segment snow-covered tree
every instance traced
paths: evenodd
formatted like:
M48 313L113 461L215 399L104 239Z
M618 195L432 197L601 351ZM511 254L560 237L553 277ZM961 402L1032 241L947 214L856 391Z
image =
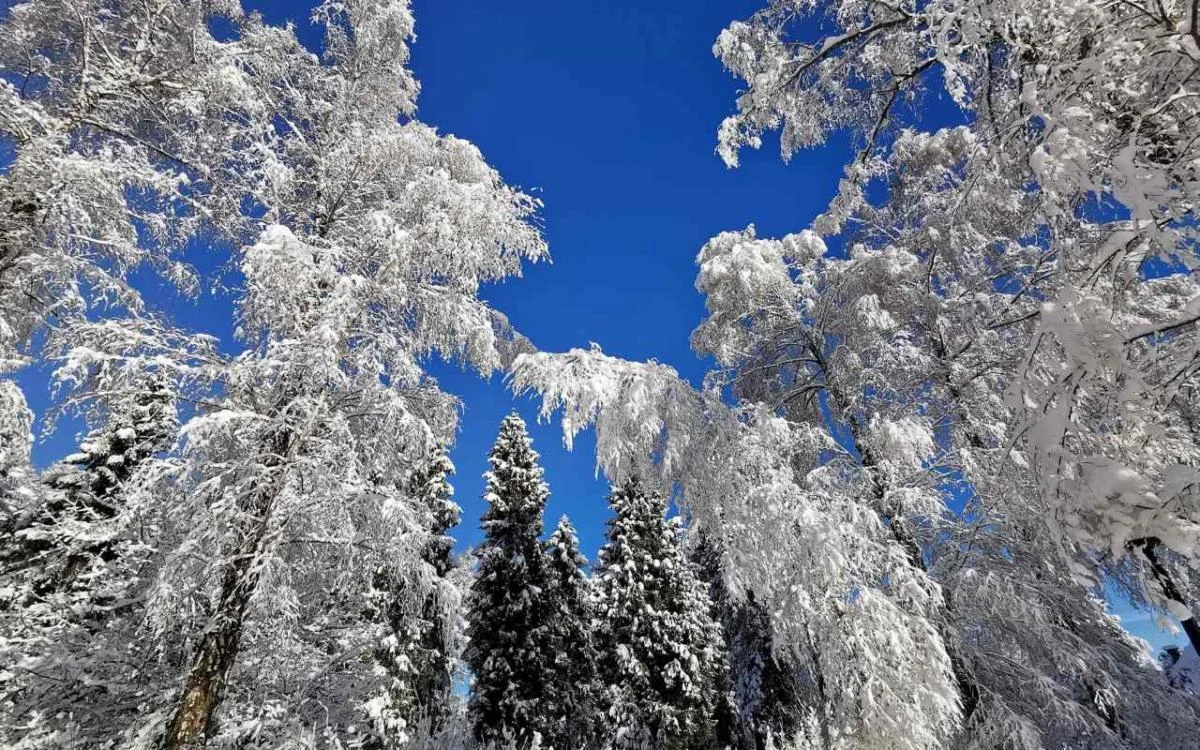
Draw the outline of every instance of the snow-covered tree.
M550 713L546 677L553 654L544 651L542 640L549 618L549 569L540 538L543 528L543 515L549 492L523 420L513 412L502 421L497 438L490 452L484 499L488 506L481 523L486 538L475 551L480 564L470 595L466 659L474 676L469 712L477 741L485 745L531 747Z
M263 123L263 109L246 86L248 51L237 41L219 41L212 32L215 22L237 25L244 16L236 1L211 3L59 0L7 4L0 18L0 143L4 143L5 167L0 176L0 374L27 364L49 323L59 341L70 337L75 323L100 306L140 316L145 310L138 288L126 281L129 270L149 264L181 292L191 292L197 280L178 255L189 239L203 233L232 237L246 226L234 177L241 172L250 137Z
M719 693L728 676L719 624L713 618L712 603L695 569L683 552L678 524L666 518L667 503L661 494L648 490L634 477L612 491L609 501L615 515L609 523L606 542L601 549L595 582L596 632L602 674L609 694L604 746L613 748L686 750L712 747L715 741L715 713L724 696Z
M714 605L717 620L721 626L729 665L729 704L727 709L718 708L718 740L738 750L764 750L777 740L786 741L798 732L807 714L805 687L799 681L802 673L786 652L776 650L769 612L748 593L742 602L734 599L726 582L718 543L702 532L697 535L691 551Z
M585 571L587 561L580 551L577 533L567 517L563 515L545 544L547 577L546 594L547 622L540 634L541 648L545 650L544 703L546 713L541 724L542 743L544 748L577 748L581 750L595 747L601 730L604 726L602 686L597 673L597 654L593 634L593 606L591 585Z
M34 493L31 487L33 475L30 459L32 415L21 390L12 380L2 379L0 383L0 530L10 533L20 511L32 505Z
M198 409L182 426L180 448L123 493L146 556L135 577L139 593L106 632L66 646L95 657L28 666L21 679L52 693L40 715L3 724L21 741L39 731L55 747L94 747L121 741L172 748L195 745L331 746L362 735L363 704L383 686L370 656L381 632L364 605L379 572L408 581L405 609L417 613L427 596L424 553L432 537L427 511L404 484L415 468L453 435L457 402L424 372L423 362L435 352L487 373L504 364L514 337L503 319L478 298L480 285L518 273L522 260L544 256L545 246L530 219L537 202L504 185L475 147L410 119L418 86L405 68L413 22L406 2L356 0L321 5L314 14L327 33L320 56L305 49L292 32L237 13L224 69L209 78L189 62L211 58L207 20L193 4L99 10L105 18L84 15L76 58L62 70L79 71L82 58L123 61L113 80L182 92L181 112L206 112L229 97L255 106L244 113L222 109L211 129L191 119L163 130L241 161L196 187L230 199L220 216L248 229L251 240L232 244L244 284L236 305L242 352L221 357L203 336L182 337L146 316L128 324L71 325L72 336L57 341L67 379L83 398L153 361ZM113 43L97 30L126 27L150 13L154 32ZM123 133L155 132L156 119L132 117ZM20 12L48 23L52 6L33 3ZM144 100L143 93L118 91L113 107ZM195 205L177 191L163 204L173 209ZM52 237L110 237L68 227ZM163 156L148 143L130 147L152 161ZM159 43L171 45L175 60L150 56ZM213 97L195 93L196 81L215 85ZM226 119L244 141L224 141ZM133 208L156 205L148 194L130 201ZM62 143L102 143L82 136ZM37 39L53 40L48 24Z
M1200 517L1194 491L1197 468L1195 356L1199 292L1194 277L1197 244L1195 164L1200 146L1190 134L1200 109L1193 70L1200 55L1195 7L1182 0L1144 5L1028 0L1000 7L988 2L808 3L774 0L761 11L724 31L713 48L730 70L750 84L720 132L720 151L732 165L742 145L758 146L765 130L781 128L784 156L824 141L834 130L849 130L861 146L828 210L812 226L823 235L846 233L851 257L825 297L834 334L848 331L852 315L943 371L941 395L959 403L952 423L978 440L974 481L1008 460L1031 467L1039 482L1035 498L1061 538L1065 560L1081 578L1096 576L1078 553L1098 561L1145 553L1155 601L1186 621L1194 616L1151 558L1163 546L1193 560L1200 546ZM923 132L931 107L918 106L943 92L958 126ZM889 280L887 291L863 290L867 272Z
M823 435L825 487L844 497L857 484L859 509L873 515L908 564L904 583L890 571L854 584L853 592L885 591L932 626L953 670L953 699L966 719L928 710L903 723L909 742L939 744L948 732L971 743L972 729L994 717L989 700L1012 692L998 674L975 668L978 631L1016 633L1022 626L1029 668L1054 688L1017 695L1015 724L984 742L1024 745L1061 737L1049 714L1077 715L1075 743L1154 736L1146 712L1116 734L1110 708L1056 666L1053 629L1028 627L1029 619L992 617L975 608L1020 604L1070 623L1100 622L1089 593L1043 571L1068 568L1085 583L1122 565L1141 572L1148 597L1190 621L1186 587L1170 580L1165 548L1194 560L1197 537L1195 407L1195 222L1188 218L1195 199L1196 26L1189 2L1167 2L1149 7L1095 2L801 2L774 0L748 20L729 26L714 51L749 86L720 132L720 152L733 165L742 146L758 146L765 130L780 129L785 156L847 130L860 146L830 207L808 230L770 241L749 230L718 235L701 251L698 282L710 309L692 342L718 363L706 394L694 394L661 368L613 362L593 353L527 357L518 362L516 384L543 391L550 407L565 406L568 431L595 420L602 465L618 470L649 455L661 476L684 485L684 502L713 528L740 523L739 514L711 512L740 502L705 496L721 480L701 463L731 464L756 408L786 418L795 437L817 428ZM1098 627L1089 632L1115 694L1138 704L1141 678L1117 632ZM1020 593L987 590L994 600L957 593L958 572L1001 566L1003 555L1016 562ZM980 535L1004 553L951 572L931 565L948 537L961 543ZM903 699L882 712L870 701L832 711L836 724L858 713L859 727L832 733L843 743L894 720ZM966 526L946 510L964 492L978 500L982 524ZM919 130L934 94L949 94L936 120L964 123L932 132ZM865 562L872 535L864 525L838 551ZM827 654L835 632L810 615L816 655ZM757 594L776 573L754 580L741 550L726 553ZM913 680L913 695L945 696L937 681ZM725 418L717 393L732 393L741 411ZM795 584L816 592L831 584L799 572ZM827 253L824 239L844 233L845 253ZM877 673L876 659L857 654L852 668ZM760 544L770 536L755 523L747 536ZM1141 554L1146 564L1127 566L1128 552Z
M439 446L425 466L414 472L408 483L408 490L425 514L430 534L423 557L425 565L411 572L427 579L416 584L427 592L423 601L415 602L403 590L412 583L389 576L389 569L381 569L374 584L371 603L388 631L376 649L376 659L389 680L384 690L365 704L377 736L377 746L387 748L407 748L418 738L436 737L444 730L453 704L451 692L460 632L456 626L461 618L462 593L458 588L449 530L459 522L460 512L448 479L455 469L444 447ZM419 603L418 611L409 609Z
M129 531L134 522L126 505L126 489L152 462L151 457L173 445L178 429L175 407L169 388L153 372L131 383L132 389L112 393L92 409L91 417L102 421L85 436L79 451L45 471L36 498L18 518L4 544L0 619L7 637L0 652L10 668L18 672L47 665L49 671L71 675L61 681L70 684L90 660L89 651L102 652L107 643L104 633L139 594L137 569L145 562L145 543ZM26 721L54 705L34 684L18 679L5 682L4 698L17 721ZM83 696L91 693L85 685L76 686Z
M27 589L10 604L25 608L56 593L72 589L79 579L85 579L82 594L89 588L86 579L102 578L102 570L117 554L118 539L107 536L116 532L120 525L118 517L123 511L122 487L152 455L172 446L179 428L173 396L166 383L154 373L132 383L134 389L114 394L92 410L92 417L104 421L84 437L79 451L47 469L41 478L45 486L39 505L28 510L14 528L6 554L7 572L23 579ZM74 604L61 601L58 606L69 610Z
M6 154L0 181L0 371L7 372L28 363L45 340L60 354L104 336L103 329L82 324L95 309L134 319L122 338L165 330L148 316L137 287L127 282L129 271L148 264L183 294L195 289L195 277L179 255L192 238L232 239L248 226L239 201L245 196L238 183L250 139L269 119L247 85L249 56L237 41L218 41L212 30L226 22L235 28L245 19L237 3L79 1L10 3L0 19L0 138ZM121 733L137 705L138 663L151 654L120 615L140 608L148 528L137 511L113 513L108 496L102 518L60 518L47 526L46 510L56 517L86 494L111 494L113 482L136 483L114 465L85 467L87 487L39 487L25 482L20 500L5 499L12 523L27 532L21 540L6 540L7 551L18 555L36 533L59 537L49 548L67 556L57 559L84 578L79 603L89 600L81 613L59 605L40 608L47 617L26 617L16 641L5 643L6 696L2 728L9 745L43 736L49 747L104 744L87 732ZM0 424L27 421L23 398L0 398ZM7 594L20 598L38 569L16 566ZM114 392L140 388L132 377L95 389L91 395L112 405ZM104 627L86 618L100 589ZM101 581L93 563L121 548ZM70 482L74 469L56 468L51 484ZM98 358L75 362L92 377L99 374ZM121 458L145 463L142 445ZM105 550L78 558L79 549ZM145 373L139 362L129 372Z
M678 502L695 529L720 532L726 581L735 602L752 595L769 613L777 648L794 655L813 691L804 726L815 723L826 744L850 748L941 748L958 725L961 702L958 675L947 649L949 630L943 615L942 590L879 515L875 491L857 462L831 438L824 425L788 421L757 405L729 406L717 393L695 390L668 367L655 363L637 364L614 359L594 350L520 356L514 368L514 386L542 391L544 414L563 407L567 438L593 422L597 427L598 462L610 476L657 476L665 487L679 487Z
M480 284L519 272L521 258L538 258L545 252L539 234L526 221L536 204L503 184L472 145L398 117L412 112L417 86L405 68L413 22L406 2L363 2L322 4L315 13L328 31L322 60L271 28L257 31L253 38L276 44L261 64L261 92L285 126L267 133L255 197L263 204L261 236L240 255L247 290L239 311L241 335L250 347L221 375L227 393L220 404L185 425L186 445L172 510L187 519L169 554L152 602L159 635L183 625L198 636L189 653L186 680L167 723L168 747L182 746L214 732L216 708L225 699L223 727L234 737L251 732L295 739L335 733L352 724L363 676L353 655L366 647L369 634L346 602L361 599L381 566L413 581L406 569L421 565L431 530L421 521L426 511L406 496L402 482L434 445L451 439L456 400L442 392L422 368L422 360L435 350L487 373L503 362L491 311L477 296ZM196 619L194 600L215 600L211 612ZM426 592L408 586L405 594L423 602Z
M729 384L741 399L774 405L792 421L822 424L869 480L867 497L913 565L943 585L937 625L952 656L969 740L996 715L995 695L1014 697L1014 687L990 671L972 666L977 628L1021 629L1031 649L1028 668L1050 675L1067 674L1052 659L1054 645L1067 639L1044 630L1001 620L1010 602L990 601L990 616L979 612L975 621L959 610L978 601L960 596L942 571L931 570L926 556L945 544L948 529L955 540L969 537L954 530L962 521L942 509L964 488L946 478L961 475L975 499L974 512L989 520L971 525L970 536L980 545L1000 544L1024 575L1067 562L1080 570L1088 560L1078 552L1062 549L1028 500L1040 494L1029 467L995 460L1002 447L995 433L1008 414L994 376L986 367L960 380L962 362L946 352L980 344L952 339L952 324L930 322L945 310L912 291L927 288L922 267L897 252L853 249L848 259L828 258L819 239L808 232L778 241L759 240L749 231L715 237L701 254L700 286L710 293L710 316L696 333L695 343L729 368L714 375L716 384ZM1014 703L1024 729L1008 726L1028 744L1063 731L1042 717L1080 712L1096 721L1093 699L1073 693L1070 685L1050 680L1054 688L1037 695L1029 690ZM1033 608L1062 609L1066 604L1055 599L1064 588L1079 597L1075 616L1091 622L1100 616L1088 594L1062 578L1015 594L1000 587L988 590L994 596L1017 595ZM757 271L775 282L769 293L755 300L736 295L738 280ZM1119 632L1098 630L1097 649L1123 650ZM896 182L920 181L923 175L919 161ZM1093 664L1130 664L1126 655L1095 658ZM1186 711L1177 716L1181 727L1188 724ZM1084 722L1073 724L1082 740Z
M946 541L931 550L933 570L948 592L962 659L979 689L979 699L956 740L955 747L1009 746L1014 748L1077 747L1108 748L1184 748L1200 727L1200 703L1168 688L1150 664L1148 648L1125 632L1096 593L1079 585L1059 563L1053 548L1055 541L1040 518L988 517L974 500L963 523L947 533ZM1032 491L1035 481L1030 477L1017 490Z
M63 503L85 513L89 512L101 517L112 515L116 509L105 507L105 500L116 493L121 485L146 458L170 447L178 430L176 407L169 384L156 374L150 374L132 391L113 395L101 405L105 418L104 425L88 434L81 443L79 452L68 457L45 472L42 479L54 491L61 494ZM58 515L54 507L45 511L52 518Z

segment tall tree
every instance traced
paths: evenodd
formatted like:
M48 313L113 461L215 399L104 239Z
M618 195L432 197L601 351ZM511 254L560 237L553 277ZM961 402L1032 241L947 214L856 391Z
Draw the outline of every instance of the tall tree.
M422 556L424 564L409 572L416 580L389 578L387 568L378 571L370 602L387 631L375 655L388 678L382 693L368 701L367 710L376 729L378 745L387 748L406 748L422 737L436 737L443 731L452 703L451 688L459 633L456 624L462 596L454 576L453 539L447 534L459 521L461 510L453 498L453 489L448 481L455 469L444 446L438 446L429 460L410 477L407 490L422 511L430 536ZM426 591L417 611L410 610L416 602L405 591L410 586Z
M23 393L17 384L7 379L0 379L0 531L10 533L17 522L20 513L32 506L34 494L32 490L33 469L30 460L32 414L28 407Z
M238 203L242 195L234 177L242 172L249 136L263 125L261 102L246 94L246 52L237 42L218 41L212 30L221 24L237 26L243 16L238 2L194 3L176 0L165 2L52 0L7 4L0 20L0 138L6 145L0 188L0 373L25 366L48 339L69 347L77 342L74 325L102 308L141 318L145 308L137 285L126 282L129 271L140 266L155 268L173 289L186 293L196 288L194 273L180 260L189 240L202 234L227 239L240 236L248 225ZM0 409L23 408L0 398ZM4 413L0 424L15 418Z
M249 143L270 119L247 81L251 55L235 40L219 40L213 30L223 26L238 28L245 19L237 3L52 1L9 4L0 22L0 138L8 148L0 181L0 370L11 371L48 349L66 364L96 398L136 388L132 381L158 366L176 374L165 357L151 369L137 363L124 383L100 375L108 369L103 341L149 336L142 343L176 338L148 316L139 289L127 279L133 268L153 268L175 290L185 294L197 288L195 274L180 258L192 238L205 237L202 247L241 239L251 224L241 209ZM116 621L120 614L140 609L153 567L122 559L121 584L133 593L108 612L104 631L88 630L73 616L52 618L44 632L28 634L50 650L14 644L4 652L5 669L14 668L14 679L6 681L2 730L5 743L46 741L50 746L98 747L125 730L137 714L139 682L154 670L154 649ZM125 552L153 550L154 524L119 514L94 527L107 539L120 538ZM13 508L24 528L47 506L63 502L61 487L46 493L26 482ZM8 398L9 381L0 400L0 425L8 426L27 412L23 399ZM99 309L109 318L125 315L127 324L87 325ZM89 473L99 478L106 470L94 465Z
M119 621L138 598L141 581L136 571L145 563L146 545L129 531L137 522L137 512L128 505L129 490L156 462L154 456L170 447L177 437L178 423L170 387L158 374L150 373L129 383L130 389L110 393L90 410L90 418L102 420L84 437L78 452L45 470L35 503L28 504L3 547L3 594L0 598L0 620L8 637L3 651L17 669L28 668L53 676L79 696L97 700L106 687L88 686L81 674L112 657L106 654L113 633L131 637ZM55 705L52 692L39 690L36 679L7 681L3 693L13 721L37 723L37 717Z
M186 481L170 504L189 524L175 527L158 596L162 622L195 634L186 673L166 727L167 747L184 747L218 731L268 733L281 738L340 732L357 721L363 675L360 661L328 656L365 648L374 629L349 602L361 601L380 566L411 580L431 534L422 509L404 490L403 481L434 445L452 437L456 401L425 374L422 363L434 350L488 373L504 361L491 310L477 297L481 284L519 272L522 259L542 257L545 249L537 230L526 222L537 203L505 185L473 146L411 119L418 86L406 67L414 22L406 1L322 3L314 12L326 33L321 57L315 57L289 33L264 27L248 29L248 45L261 52L253 85L278 124L262 134L251 193L261 205L261 234L239 254L247 289L237 311L246 351L220 371L224 397L187 426ZM186 602L194 596L216 603L198 619ZM425 594L412 586L413 612Z
M1153 9L1088 0L1024 0L999 11L989 2L862 4L853 0L804 5L775 0L723 32L713 49L729 69L751 85L719 132L720 151L734 165L740 147L760 145L763 131L780 127L785 157L845 128L856 134L860 150L848 165L837 196L812 228L827 236L843 234L855 252L821 286L835 292L815 314L832 340L851 329L852 315L917 355L892 361L942 369L935 395L950 399L959 437L973 432L976 470L1002 474L1005 461L1031 467L1038 481L1036 501L1076 577L1096 580L1106 562L1137 554L1154 600L1180 618L1190 639L1200 638L1185 590L1158 561L1164 548L1189 558L1200 550L1200 522L1193 490L1200 467L1196 427L1200 288L1193 272L1200 233L1190 217L1198 195L1193 168L1200 146L1189 134L1200 113L1193 69L1199 57L1196 5L1184 0L1157 3ZM934 130L925 110L910 105L940 90L965 124ZM867 272L888 287L860 294ZM871 356L860 363L880 373Z
M710 535L700 532L691 552L714 605L717 619L721 626L729 664L730 703L727 709L718 708L718 739L739 750L767 750L773 742L789 740L798 732L805 717L803 687L797 682L802 672L785 653L777 653L769 612L755 600L753 592L746 592L739 602L726 581L723 555Z
M545 715L542 723L543 747L558 749L576 748L583 750L596 747L604 723L602 687L597 673L597 653L593 635L593 605L591 585L584 568L588 562L580 551L577 533L567 517L563 515L545 544L547 560L547 623L540 635L542 647L547 655L545 682Z
M513 412L502 421L497 438L490 452L484 499L488 506L481 523L485 538L478 549L479 569L472 588L468 621L469 642L465 656L475 678L468 710L477 740L486 745L512 743L519 749L531 746L549 709L546 688L547 661L553 656L543 651L541 639L549 617L547 597L549 582L547 564L540 539L545 505L549 492L523 420Z
M98 579L104 566L118 554L119 517L124 511L123 487L151 456L172 446L179 428L172 390L161 376L151 373L130 383L131 389L110 395L92 407L89 417L103 421L83 438L79 451L47 469L41 477L44 487L39 504L30 507L13 529L14 534L5 548L6 574L23 578L23 594L11 603L24 608L52 594L72 589L79 578ZM76 603L60 602L58 606L69 610ZM87 584L79 593L87 597Z
M719 234L701 251L697 284L708 297L709 314L693 337L694 348L718 362L705 394L695 394L663 367L618 363L593 352L527 357L518 363L516 384L544 392L547 410L564 406L568 431L595 420L602 463L612 471L644 454L659 458L663 479L682 484L688 509L757 543L774 537L762 524L836 529L813 492L790 510L769 504L798 500L783 465L795 462L797 449L787 445L753 463L738 456L780 417L801 451L819 451L823 466L807 476L844 498L857 485L857 500L834 506L875 517L885 532L887 549L863 526L835 546L848 572L872 559L883 576L817 578L803 569L810 561L735 549L736 572L754 592L771 592L767 558L790 565L814 638L813 685L827 697L820 678L868 676L869 698L831 712L846 741L928 748L952 741L1028 746L1063 738L1064 727L1047 717L1075 715L1073 742L1155 743L1161 736L1147 711L1119 732L1111 726L1115 701L1087 697L1100 681L1135 709L1147 691L1119 633L1097 626L1097 610L1087 590L1114 568L1135 570L1149 599L1177 614L1190 638L1196 621L1172 556L1195 557L1197 541L1196 305L1193 165L1200 142L1186 134L1197 116L1195 12L1190 2L1163 2L1153 9L1083 0L1061 3L881 3L773 1L721 34L713 50L749 87L719 133L719 151L732 166L741 147L761 145L763 132L778 128L785 157L848 130L858 146L830 208L807 230L768 241L749 230ZM861 598L883 592L893 615L862 618L868 634L923 632L949 660L953 681L936 669L902 683L869 648L847 657L812 596L829 588ZM1016 638L1029 650L1027 668L1053 690L1020 693L982 657L989 639ZM1088 631L1105 679L1060 670L1053 647ZM921 103L934 91L945 92L965 124L926 132ZM1006 563L1020 592L989 587L982 602L958 590ZM740 483L767 502L758 522L712 488ZM987 603L997 612L1048 611L1066 629L1030 628L1023 616L988 616L974 607ZM923 696L947 710L908 711L903 740L886 739L888 723ZM971 524L950 512L964 493L978 499ZM753 471L727 481L705 462ZM824 239L842 234L847 253L828 254ZM778 590L763 598L775 612L790 605ZM999 716L1009 731L972 735ZM846 627L859 618L854 605L839 616ZM1045 573L1070 569L1075 584ZM723 406L731 392L738 407L730 418ZM1191 711L1173 717L1186 734ZM959 558L952 545L965 543L973 553Z
M713 619L712 604L699 577L682 550L678 525L665 517L667 503L659 493L647 492L635 476L613 490L608 500L615 515L608 524L607 540L600 552L596 580L597 635L604 678L609 690L605 746L613 748L663 748L667 750L688 750L712 747L716 741L714 715L721 700L720 687L726 682L728 669L718 623Z
M5 22L23 60L45 60L70 83L87 58L107 67L84 85L93 101L122 111L159 90L183 121L164 123L161 132L238 160L236 167L191 177L176 170L148 188L184 182L229 199L218 214L236 226L233 263L245 280L236 307L241 352L225 357L203 336L182 337L145 318L123 325L72 326L72 338L60 342L66 372L84 392L103 392L150 362L167 370L197 408L183 426L180 450L126 495L139 523L131 527L146 551L129 616L98 636L66 645L97 655L94 669L67 669L63 660L23 665L22 678L53 694L37 721L59 747L94 747L126 741L180 748L207 742L312 745L347 733L362 723L362 706L379 682L370 653L380 629L362 606L381 567L389 577L418 581L431 531L424 510L403 485L416 466L454 433L457 403L426 374L423 363L435 352L488 374L507 362L508 328L478 296L481 285L518 273L523 261L546 254L538 229L529 222L538 203L505 185L474 146L412 120L418 86L406 67L414 20L403 0L356 0L319 5L314 18L326 33L320 56L313 54L288 30L236 12L229 44L212 42L204 5L84 4L62 10L59 24L79 20L79 43L59 54L52 17L63 4L27 4ZM66 118L72 125L93 120L128 137L48 137L50 145L133 140L127 148L155 166L171 144L157 141L159 121L134 112L119 122L83 116ZM157 205L132 182L104 193L121 199L120 209L90 214L123 218L129 231L115 237L87 226L48 229L50 239L81 237L127 243L143 236L139 209ZM220 110L210 129L187 116L232 99L247 111ZM168 210L194 205L190 191L173 191L162 203ZM414 585L405 589L407 611L418 612L427 592ZM20 740L31 730L25 720L2 724ZM35 70L30 92L57 91ZM38 16L37 34L7 22ZM45 210L69 209L78 202L45 202ZM106 30L129 28L128 38L109 38ZM105 90L132 77L131 90ZM195 90L200 82L215 89L213 98ZM84 175L103 173L99 156ZM228 125L242 141L224 141ZM195 59L217 67L197 70Z

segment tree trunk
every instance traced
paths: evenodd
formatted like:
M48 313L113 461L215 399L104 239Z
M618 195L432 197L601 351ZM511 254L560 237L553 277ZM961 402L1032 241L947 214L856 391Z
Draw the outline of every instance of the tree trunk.
M1161 544L1161 540L1156 537L1151 537L1138 541L1142 542L1141 550L1143 555L1148 561L1153 577L1158 584L1164 596L1171 601L1191 611L1191 606L1176 584L1170 572L1162 563L1158 556L1158 548ZM1181 618L1180 623L1194 652L1200 655L1200 626L1194 614L1186 618Z
M268 508L263 508L263 512L254 521L253 533L243 536L234 557L225 570L216 612L204 633L194 655L186 683L163 745L166 750L202 746L209 732L213 714L223 696L229 674L238 654L246 611L259 579L258 563L269 520Z
M174 715L162 743L163 750L178 750L191 747L202 747L211 731L213 715L223 697L229 674L237 659L246 611L260 579L260 566L275 499L282 481L280 476L269 486L252 495L241 509L242 518L237 527L230 560L222 576L221 589L216 610L209 622L193 655L191 667ZM265 463L277 471L283 471L297 442L285 431L269 442L267 455L277 457Z
M907 520L901 517L884 502L887 490L877 460L861 439L859 426L851 419L846 422L852 445L860 456L861 465L871 478L872 493L877 511L885 522L894 539L904 551L911 565L924 573L930 574L919 539ZM978 705L980 697L979 687L959 651L956 637L946 617L938 617L935 623L939 635L943 642L959 694L964 725L968 722ZM820 369L824 387L831 401L839 410L844 412L847 401L835 386L830 383L825 357L815 338L808 341L809 350ZM941 587L942 611L947 615L953 612L953 603L947 590Z

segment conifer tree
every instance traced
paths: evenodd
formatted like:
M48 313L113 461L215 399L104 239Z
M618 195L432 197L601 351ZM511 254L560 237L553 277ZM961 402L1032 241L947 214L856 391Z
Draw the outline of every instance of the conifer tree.
M115 509L105 502L145 459L169 446L178 429L178 421L172 389L163 376L149 373L129 392L116 395L102 410L108 413L103 425L89 433L81 443L79 452L67 458L47 472L45 480L50 487L61 492L66 505L101 515L111 514Z
M120 554L119 523L115 520L123 510L122 487L148 458L170 446L179 428L174 398L169 383L160 374L148 374L134 381L129 390L112 395L95 408L99 424L82 439L79 451L50 467L42 477L41 501L18 521L6 553L8 572L21 581L14 587L21 599L9 603L24 607L37 603L48 604L52 594L72 591L85 598L100 596L98 591L87 592L88 584L79 583L79 579L90 579L94 585L101 570ZM78 603L60 602L62 608L76 607Z
M138 536L138 510L130 507L129 488L140 483L139 474L151 468L155 454L170 447L179 429L170 382L159 374L142 374L94 404L89 416L95 427L84 436L78 451L46 470L37 482L27 482L27 495L21 512L11 518L11 534L5 535L0 563L0 628L5 636L0 658L12 674L54 673L49 681L85 704L102 701L117 688L100 680L74 680L94 665L129 664L134 632L125 632L121 620L138 601L137 592L149 547ZM65 724L64 713L51 714L45 707L58 705L48 693L27 680L5 680L0 695L11 716L19 717L6 726L35 735ZM54 735L45 747L66 746L63 735ZM116 649L107 648L108 639L115 636L122 644Z
M472 588L468 624L469 643L465 657L476 679L468 710L475 737L483 744L512 744L519 748L531 746L544 714L544 680L547 669L539 638L546 619L545 596L547 569L540 538L543 526L542 516L548 495L541 468L522 419L515 412L504 419L489 458L490 470L485 473L487 509L481 523L486 538L478 550L479 570Z
M425 551L424 558L436 575L445 578L455 564L452 552L454 541L447 533L460 522L461 508L453 498L454 490L448 478L455 473L455 468L444 446L440 446L427 466L415 473L410 481L410 492L426 510L429 514L433 536Z
M590 583L584 570L587 561L580 551L577 533L567 517L563 515L545 545L548 570L547 600L549 616L541 640L548 659L545 680L546 710L542 726L543 746L559 750L571 750L595 747L602 718L599 713L602 703L596 672L597 655L592 633L593 603Z
M719 626L712 616L712 603L693 565L687 560L680 545L678 525L665 519L666 503L661 495L646 490L635 477L613 490L609 501L616 516L609 522L607 542L601 550L596 586L598 637L601 651L601 670L608 688L608 724L604 746L611 748L662 748L666 750L688 750L711 747L716 741L715 713L722 698L718 690L728 675Z
M455 468L443 446L438 446L427 464L414 472L408 483L409 493L425 513L430 535L422 556L425 565L417 581L390 575L387 569L378 572L372 594L375 616L384 619L387 633L375 655L389 680L385 691L368 702L366 707L378 736L377 746L387 748L406 748L419 734L436 735L443 729L452 702L451 697L455 634L451 626L456 618L448 613L456 609L460 598L452 574L456 567L452 552L454 541L447 532L459 522L461 509L453 499L453 489L448 480ZM403 589L419 585L425 589L419 611L409 611L405 604L413 599Z
M713 602L716 617L721 626L729 662L729 709L717 707L717 739L739 750L765 750L771 741L793 736L798 730L802 716L801 699L794 670L774 652L774 640L768 611L755 599L752 591L747 591L744 601L737 601L731 594L720 558L720 550L708 535L701 534L693 550L693 556Z

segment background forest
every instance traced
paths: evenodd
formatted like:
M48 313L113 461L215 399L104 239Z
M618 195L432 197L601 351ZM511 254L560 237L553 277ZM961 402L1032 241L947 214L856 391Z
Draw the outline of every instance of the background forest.
M609 254L562 248L563 279L548 262L555 195L512 187L471 142L434 130L416 104L464 92L425 93L413 72L414 13L407 0L329 0L309 9L244 8L234 0L33 0L0 10L0 742L15 748L584 748L925 749L1194 748L1200 733L1200 627L1193 612L1200 594L1200 288L1196 282L1200 153L1200 5L1194 1L767 0L722 10L705 38L689 31L715 12L677 9L670 34L628 7L604 17L647 34L662 66L659 113L728 88L715 138L696 147L727 187L710 189L674 155L691 141L696 119L576 116L588 138L623 137L644 169L585 171L677 223L742 216L697 238L695 264L629 264L669 233L672 221L607 222L599 188L577 209L597 217L590 242L634 247ZM540 418L560 421L567 449L587 429L563 505L598 544L582 548L571 521L546 512L552 497L526 424L499 390L541 400ZM597 332L621 340L625 359L573 335L603 316L577 300L658 295L661 316L637 307ZM733 78L669 86L675 52L708 48ZM1107 609L1176 626L1182 645L1157 654ZM682 285L700 292L684 374L651 356L681 357ZM463 466L486 464L481 503L454 494L450 450ZM555 55L604 37L598 27L558 29ZM743 159L773 162L779 190L740 176ZM518 150L553 155L563 142L530 126ZM552 99L562 76L549 67L518 94ZM503 35L513 27L463 15L463 34ZM532 308L517 276L532 267L547 296ZM486 130L487 98L466 105Z

